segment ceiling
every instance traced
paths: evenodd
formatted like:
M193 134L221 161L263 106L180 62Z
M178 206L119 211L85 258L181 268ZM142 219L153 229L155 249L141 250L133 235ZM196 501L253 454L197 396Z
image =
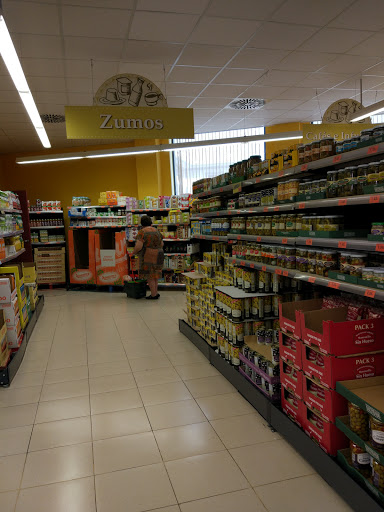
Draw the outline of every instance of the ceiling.
M384 0L374 0L211 0L3 0L4 15L40 113L63 114L65 105L92 105L93 93L104 80L118 73L130 72L144 75L156 83L166 93L169 107L193 107L196 132L208 132L298 121L319 120L329 104L338 98L360 97L360 77L363 82L363 106L384 99ZM0 152L41 150L41 145L3 63L0 58ZM88 141L66 141L64 123L45 126L53 148L62 148L86 144ZM253 97L265 99L267 103L261 110L248 112L229 110L226 106L236 97Z

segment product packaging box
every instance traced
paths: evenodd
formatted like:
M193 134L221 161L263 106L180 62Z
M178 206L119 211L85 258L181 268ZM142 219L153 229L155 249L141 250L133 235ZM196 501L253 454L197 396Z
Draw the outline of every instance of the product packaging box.
M303 426L304 419L305 413L305 406L303 400L293 394L282 385L281 390L281 406L283 410L291 420L298 424L299 426Z
M296 395L299 399L303 399L303 374L301 370L299 370L285 362L282 358L280 361L280 379L281 383L287 390Z
M16 325L19 320L19 310L17 297L15 297L12 302L0 304L0 309L4 310L3 311L5 320L7 325Z
M348 439L332 422L328 421L323 417L304 404L304 415L303 428L307 435L312 439L327 453L333 456L336 456L338 450L348 447L349 443Z
M335 355L335 356L355 354L384 350L384 318L371 319L367 320L346 321L348 308L344 307L339 308L327 309L321 309L309 311L301 311L301 332L303 341L308 344L317 345L322 353Z
M305 344L302 347L302 367L305 374L327 388L336 389L336 385L337 381L345 380L360 379L377 376L384 375L384 352L382 351L337 357L320 353L320 350L315 345L309 346ZM313 357L315 352L318 357Z
M280 358L297 369L302 369L302 350L303 343L299 340L287 335L280 331L279 334L279 346Z
M35 263L27 262L22 264L23 270L24 282L27 283L32 283L36 282L37 276L36 271L36 267Z
M320 385L308 377L304 377L303 386L303 398L305 403L314 411L318 413L329 422L335 423L336 417L342 415L348 414L348 407L346 399L344 398L333 389L328 389Z
M321 309L322 305L322 299L312 299L310 300L282 303L279 304L279 317L280 327L283 332L291 334L297 339L301 339L301 322L300 311L309 311Z
M10 303L17 298L17 294L16 283L14 276L7 277L0 277L0 304Z
M18 316L18 322L14 325L7 325L7 335L8 345L10 349L15 349L19 348L22 339L22 335L20 318Z
M125 231L117 232L110 230L96 230L95 235L95 251L96 273L96 284L101 285L118 285L122 286L124 283L123 279L128 273L128 269L126 247L126 240Z
M96 284L95 248L95 230L76 230L68 229L69 263L70 282L80 284Z
M11 352L10 348L8 347L7 332L7 328L4 317L3 311L0 310L0 368L6 367L8 363L10 358Z
M384 423L384 376L378 376L359 380L348 380L337 382L336 387L337 392L341 394L345 398L362 409L375 418Z

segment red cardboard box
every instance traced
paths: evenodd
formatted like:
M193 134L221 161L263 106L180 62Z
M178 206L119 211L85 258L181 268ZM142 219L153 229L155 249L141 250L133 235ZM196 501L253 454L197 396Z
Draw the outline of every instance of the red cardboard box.
M350 380L384 375L384 351L370 353L337 357L330 355L321 354L317 346L302 345L302 367L304 373L325 387L335 389L337 381ZM315 351L320 357L322 366L318 366L317 361L310 360L310 350Z
M334 390L323 387L308 377L304 377L303 384L303 396L305 404L328 421L335 423L336 416L344 415L348 415L348 409L347 400Z
M366 320L346 321L347 310L346 306L341 308L327 309L322 309L311 311L301 311L301 332L303 341L308 344L312 344L318 346L321 352L338 356L380 351L384 349L384 318Z
M291 398L292 394L283 386L281 388L281 404L282 408L285 413L289 418L300 426L303 426L303 424L305 413L305 407L304 403L300 398L296 397L292 400Z
M296 395L299 399L303 399L303 375L302 371L297 369L293 366L290 365L281 359L280 362L280 381L283 386L289 391Z
M282 303L279 304L279 321L281 330L287 333L291 333L295 338L300 339L301 337L301 328L300 311L310 311L320 309L322 305L322 299L312 299L310 300Z
M303 428L307 435L312 439L327 453L336 457L338 450L346 448L349 446L349 440L334 424L328 421L320 415L317 414L304 404L304 413Z
M302 369L302 342L293 338L285 333L279 332L279 348L280 358L287 362L293 366L298 369Z

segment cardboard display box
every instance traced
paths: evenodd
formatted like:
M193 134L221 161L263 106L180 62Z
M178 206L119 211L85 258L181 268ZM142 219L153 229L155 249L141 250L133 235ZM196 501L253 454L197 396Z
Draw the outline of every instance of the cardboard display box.
M350 402L356 405L380 421L384 423L384 375L360 380L348 380L341 382L337 382L336 387L337 392L339 393Z
M384 375L384 351L350 355L338 357L320 353L319 348L313 345L309 346L303 343L302 350L302 367L305 374L327 388L337 389L337 381L357 379L363 379L376 376ZM311 350L315 351L317 354L321 355L322 366L318 366L317 361L311 361L309 355Z
M96 284L101 285L118 285L122 286L124 282L123 278L128 274L128 269L126 247L126 236L125 231L117 232L109 230L95 230L95 252L96 274Z
M253 335L248 335L244 337L244 341L247 346L261 355L266 359L274 364L279 364L279 347L272 345L262 345L257 342L257 336Z
M344 415L348 413L348 402L334 390L323 387L308 377L304 377L303 384L303 398L306 405L319 414L328 421L335 423L336 416Z
M16 283L14 276L10 276L8 277L4 277L0 278L0 304L5 304L10 303L17 298L17 294Z
M289 391L296 395L299 399L303 399L303 375L302 371L297 369L293 366L290 365L281 359L280 362L280 380L282 385ZM296 376L296 378L293 377Z
M384 350L384 318L352 321L346 321L348 308L344 307L339 308L327 309L322 309L300 312L301 320L301 332L303 341L308 344L317 345L322 353L335 355L335 356L355 354Z
M18 317L15 325L7 325L7 334L8 344L9 348L14 349L15 349L19 348L21 340L20 338L22 335L20 317Z
M25 283L32 283L36 282L37 275L36 272L36 267L35 263L31 262L26 262L22 264L24 280Z
M312 439L327 453L331 455L336 456L338 450L345 448L349 445L349 440L336 426L314 411L306 405L304 405L305 409L303 425L304 430L308 436Z
M2 309L4 313L5 320L7 325L16 325L18 320L19 314L19 310L17 297L15 297L12 302L3 304L0 304L0 309Z
M282 332L279 332L279 346L280 358L297 369L302 369L302 342L291 337L287 335Z
M68 229L68 251L70 282L78 284L96 284L95 250L95 245L94 241L95 235L95 231L90 229L88 230L76 230Z
M10 277L16 280L16 287L17 293L18 303L20 314L21 326L23 330L28 322L28 316L22 312L26 306L26 294L23 275L22 264L13 264L12 266L6 267L0 267L0 274L3 274L0 277Z
M299 398L295 396L291 402L289 398L292 393L288 390L282 385L281 390L281 406L286 415L293 421L300 426L303 426L305 411L305 406L303 401Z
M301 326L300 311L310 311L322 308L322 299L311 299L302 301L282 303L279 304L279 317L280 327L283 332L292 334L297 339L301 339Z

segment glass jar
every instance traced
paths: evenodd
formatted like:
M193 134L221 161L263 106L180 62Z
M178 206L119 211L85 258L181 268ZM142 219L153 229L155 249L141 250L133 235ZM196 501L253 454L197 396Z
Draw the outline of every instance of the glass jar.
M339 256L339 267L341 272L344 273L348 274L349 272L349 259L350 253L346 252L341 252Z
M312 180L306 180L305 183L305 193L308 195L312 193Z
M380 125L373 128L373 138L381 136L384 134L384 125Z
M261 156L259 155L255 155L250 157L248 161L248 175L250 178L254 178L260 175L260 170Z
M325 217L323 216L317 216L315 217L314 226L314 230L317 231L323 231L325 230L324 225L324 221Z
M312 194L316 194L319 193L320 189L320 181L318 180L314 180L312 183Z
M369 128L371 129L366 129L361 131L360 137L360 141L362 142L366 142L367 141L371 138L372 138L373 134L373 129Z
M384 423L377 419L372 416L369 416L370 433L370 437L369 437L371 445L379 451L384 452Z
M302 272L308 272L308 250L305 248L297 248L296 251L296 268Z
M299 185L299 194L301 195L305 195L306 192L304 191L306 190L305 186L305 182L300 182Z
M363 449L358 445L352 441L350 441L350 451L351 455L352 465L355 468L360 472L367 478L370 476L371 470L371 459L369 454Z
M286 222L288 217L287 214L284 214L280 216L279 227L279 231L285 231L286 229Z
M338 197L338 171L328 171L327 174L327 198L334 198Z
M299 147L298 145L298 165L301 165L305 163L305 147L304 145L300 145Z
M314 141L313 141L311 145L311 151L312 161L314 161L319 160L320 156L320 141L318 140Z
M350 139L345 139L343 142L343 152L351 151L350 150L351 148L351 144Z
M319 181L319 192L321 193L325 193L327 189L327 179L322 179L320 180Z
M293 247L286 247L285 250L285 256L286 264L286 268L291 269L295 269L296 261L296 249Z
M355 166L353 167L349 167L345 168L344 181L345 179L344 192L344 196L351 196L356 195L357 191L357 167Z
M350 150L358 149L357 148L357 147L360 141L360 137L359 136L355 136L350 139Z
M384 466L382 465L374 459L372 457L372 482L375 487L381 492L383 492L384 490Z
M304 163L308 163L312 161L312 151L311 144L306 144L305 147L304 159Z
M350 425L350 429L354 432L363 440L368 440L369 436L369 415L364 411L356 405L351 402L348 402L349 419Z
M323 217L324 227L324 231L340 231L344 229L344 217L341 215L329 215Z
M371 228L371 234L374 235L384 235L384 222L373 222Z
M245 179L248 177L248 160L245 160L241 161L240 171L241 173L241 178L242 176L244 180Z
M331 138L324 138L320 140L320 158L324 158L330 156L334 154L334 140Z
M368 164L368 184L371 185L375 185L379 183L380 182L379 167L379 162L372 162Z
M316 251L316 266L315 271L316 275L323 276L324 276L324 264L322 258L322 252L324 251Z
M380 268L376 268L373 272L374 274L373 281L380 284L384 284L384 269Z
M368 281L375 281L375 269L371 267L366 267L361 269L361 279Z
M296 229L296 218L295 214L288 214L286 222L286 231L295 231Z
M366 265L367 259L367 254L363 253L350 253L350 258L349 273L350 275L360 277L361 275L362 267L363 269Z
M338 154L343 153L343 143L344 145L343 141L337 141L335 144L335 153Z
M345 194L345 185L347 181L346 174L346 170L344 169L340 169L342 170L337 171L337 197L343 197Z
M308 272L314 274L316 273L316 250L312 249L310 249L307 251L308 263Z
M379 181L380 183L384 182L384 160L381 160L379 163L379 170L378 168L379 174Z
M293 179L288 182L287 190L287 194L286 199L291 200L295 200L295 199L299 192L299 180L295 179Z
M329 271L337 269L338 258L338 254L337 251L325 250L326 251L322 251L322 259L324 270L324 271L323 275L327 277Z
M359 195L365 194L364 193L363 187L368 184L368 171L369 167L368 164L364 164L357 166L357 177L356 194Z
M296 217L296 229L294 230L298 231L303 229L302 226L302 222L304 215L305 214L297 214Z

